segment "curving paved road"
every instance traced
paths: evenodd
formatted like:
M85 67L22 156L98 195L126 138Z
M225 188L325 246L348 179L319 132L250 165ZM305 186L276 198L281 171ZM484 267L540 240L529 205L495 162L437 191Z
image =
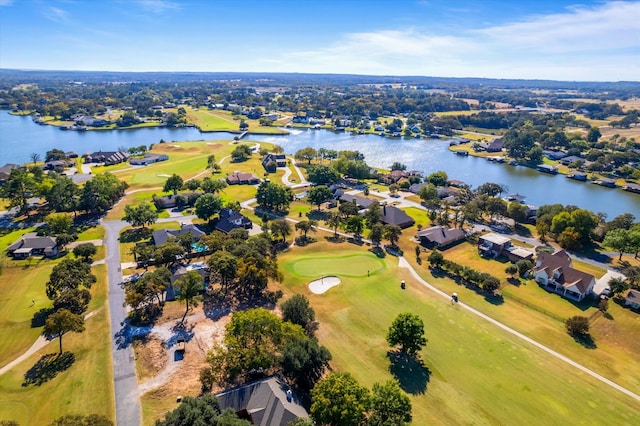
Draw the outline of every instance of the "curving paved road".
M479 311L461 302L457 302L459 306L491 323L526 342L536 347L561 360L587 374L636 400L640 401L640 395L637 394L623 387L601 375L557 352L517 331ZM451 295L444 292L433 286L421 278L411 265L408 263L404 257L399 257L399 266L408 269L415 280L436 293L450 301Z
M121 286L122 280L118 237L120 231L129 224L123 221L101 221L106 231L106 240L107 251L106 262L108 270L109 290L109 303L112 343L112 354L113 358L116 420L116 425L141 425L141 407L140 403L133 350L128 341L127 330L127 315L124 304L124 290Z

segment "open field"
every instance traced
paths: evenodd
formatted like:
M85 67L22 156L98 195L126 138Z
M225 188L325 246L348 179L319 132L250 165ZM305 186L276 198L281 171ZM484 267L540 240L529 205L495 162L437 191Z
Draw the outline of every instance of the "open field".
M88 414L101 414L113 419L115 416L113 394L113 370L111 358L108 308L106 304L107 287L105 266L101 265L93 268L98 280L91 290L93 296L88 312L96 312L85 322L86 332L79 334L68 334L63 339L63 350L74 352L75 362L65 371L61 372L54 378L40 385L23 385L24 375L43 355L57 352L57 341L52 342L22 363L0 377L0 420L13 419L24 425L47 425L56 418L69 413ZM51 305L44 295L43 284L38 290L42 304ZM15 296L16 302L25 301L30 295ZM22 277L21 282L28 283L33 282ZM3 329L2 343L6 341ZM39 335L41 329L35 329ZM11 334L21 334L19 331Z
M200 109L186 108L188 121L195 124L201 131L221 131L236 132L240 133L239 124L240 126L240 116L234 117L230 111L220 110L212 110L201 108ZM254 120L243 117L249 126L248 130L250 133L267 134L286 134L287 132L276 127L264 126L260 126L259 120Z
M333 356L332 367L338 371L350 371L362 384L370 387L373 383L390 379L394 371L403 388L410 392L413 405L414 424L459 424L463 423L486 424L507 424L518 418L518 424L631 423L640 413L640 405L551 357L439 298L422 287L412 284L406 271L397 268L397 260L391 256L382 260L365 251L346 244L330 247L324 242L283 254L280 259L287 292L301 293L308 296L320 322L319 340L331 350ZM425 365L393 366L387 357L388 347L384 339L388 327L397 314L406 311L418 313L425 321L428 344L421 354ZM381 261L385 267L370 276L341 275L341 268L332 269L330 262L321 275L338 275L343 283L322 295L310 294L306 284L315 277L303 276L296 273L296 263L340 258L354 255L371 256L374 261ZM406 291L401 291L398 282L405 278L409 284Z

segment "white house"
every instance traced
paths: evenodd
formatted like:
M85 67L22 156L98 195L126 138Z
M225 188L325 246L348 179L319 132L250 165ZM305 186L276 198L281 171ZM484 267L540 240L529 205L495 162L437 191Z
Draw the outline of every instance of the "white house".
M544 252L539 254L533 271L535 281L542 285L548 290L555 292L566 298L573 300L580 301L590 294L595 286L595 277L592 275L573 268L570 256L563 249L552 254Z

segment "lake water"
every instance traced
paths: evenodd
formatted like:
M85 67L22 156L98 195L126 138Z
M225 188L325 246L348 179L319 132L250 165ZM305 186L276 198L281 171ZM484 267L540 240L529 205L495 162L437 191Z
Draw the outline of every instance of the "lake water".
M477 157L460 157L448 151L449 140L411 139L389 139L374 135L352 135L348 133L336 133L326 130L301 130L293 129L291 134L283 136L249 135L244 139L274 143L283 147L288 154L293 154L299 149L307 147L341 150L357 150L363 153L368 164L375 167L387 168L396 161L405 164L409 170L421 170L425 175L440 170L446 171L450 179L461 180L475 187L485 182L496 182L507 186L510 193L518 193L526 196L526 202L535 205L558 203L571 204L597 212L606 213L610 219L620 214L628 212L640 217L640 195L587 183L574 181L561 175L549 175L527 168L493 163ZM230 133L202 133L196 128L169 129L165 128L147 128L131 130L101 131L63 131L55 127L36 125L29 117L10 116L7 111L0 111L0 164L29 162L31 153L36 152L43 158L46 151L54 148L81 153L89 151L108 150L145 144L158 143L162 138L166 141L215 140L230 140L235 136Z

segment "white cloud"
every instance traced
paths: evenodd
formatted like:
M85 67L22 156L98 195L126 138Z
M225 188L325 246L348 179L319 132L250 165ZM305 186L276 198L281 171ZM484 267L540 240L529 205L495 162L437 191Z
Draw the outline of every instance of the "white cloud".
M64 22L68 20L69 16L68 12L62 9L55 7L51 7L47 10L46 15L46 17L51 20L55 22Z
M137 0L137 3L145 9L152 12L157 13L163 13L169 11L176 10L181 8L180 4L172 1L166 0Z
M271 63L278 71L325 72L372 74L469 76L505 78L529 78L575 80L637 80L640 72L640 2L616 2L602 3L590 8L575 7L556 14L531 16L527 19L504 25L463 31L455 35L437 34L421 29L389 30L346 34L337 42L323 48L291 52L278 59L284 64Z

